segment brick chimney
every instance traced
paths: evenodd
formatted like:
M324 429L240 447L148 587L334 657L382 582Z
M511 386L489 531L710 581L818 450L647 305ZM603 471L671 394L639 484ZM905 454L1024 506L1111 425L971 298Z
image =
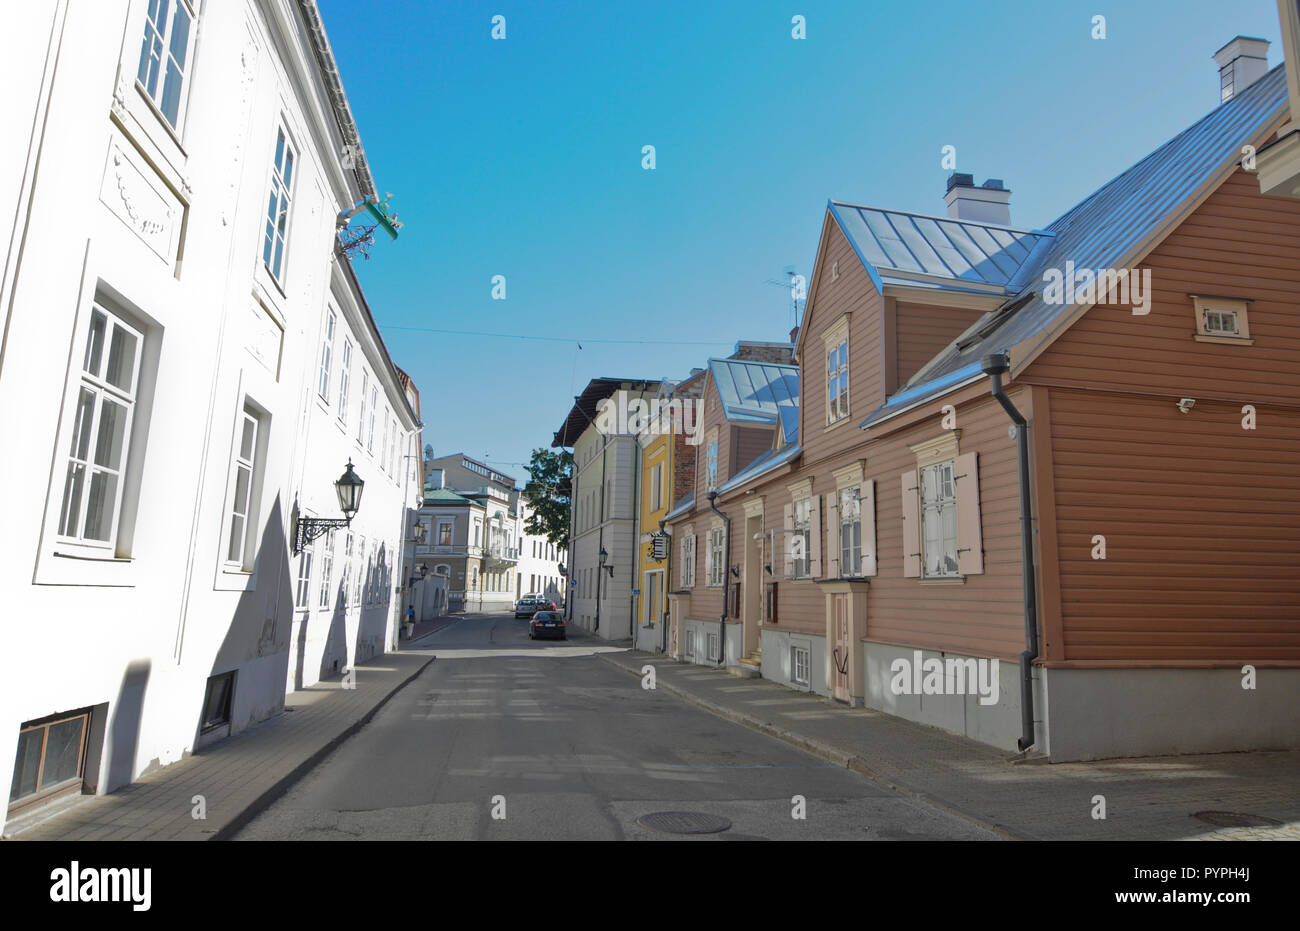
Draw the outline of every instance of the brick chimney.
M973 175L965 173L953 173L947 180L945 198L949 218L1004 225L1010 225L1009 201L1011 193L1000 179L988 179L979 187L975 187Z
M1221 103L1226 103L1264 76L1268 72L1267 55L1270 42L1263 39L1238 35L1214 54L1214 59L1219 69L1221 93Z

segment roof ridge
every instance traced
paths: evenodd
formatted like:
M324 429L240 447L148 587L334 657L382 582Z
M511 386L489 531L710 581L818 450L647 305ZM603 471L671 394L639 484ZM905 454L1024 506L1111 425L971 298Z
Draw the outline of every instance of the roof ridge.
M888 214L896 214L938 221L1012 231L1040 235L1051 235L1049 230L1018 226L926 213L918 211L849 202L831 198L829 203L836 206L862 210L870 210Z

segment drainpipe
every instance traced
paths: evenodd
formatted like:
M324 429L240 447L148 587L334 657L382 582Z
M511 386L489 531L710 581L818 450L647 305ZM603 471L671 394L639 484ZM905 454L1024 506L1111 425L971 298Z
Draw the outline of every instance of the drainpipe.
M731 519L717 508L716 504L717 490L708 492L707 496L711 510L723 519L725 524L724 551L724 563L723 604L720 619L720 647L719 666L725 665L725 638L727 610L727 594L730 583L730 539Z
M672 560L673 546L670 538L668 545L663 592L663 603L662 608L663 620L660 633L661 647L661 652L666 654L668 643L668 628L671 621L671 612L667 609L668 599L668 594L671 585L672 573ZM661 535L665 533L666 520L659 520L658 524Z
M990 354L981 361L982 370L989 375L992 394L1004 408L1015 425L1018 451L1019 491L1022 546L1023 591L1026 647L1020 658L1021 676L1022 735L1017 742L1021 751L1027 750L1035 743L1032 679L1032 664L1039 652L1033 537L1028 447L1028 423L1003 391L1002 377L1010 368L1008 355L1004 352Z

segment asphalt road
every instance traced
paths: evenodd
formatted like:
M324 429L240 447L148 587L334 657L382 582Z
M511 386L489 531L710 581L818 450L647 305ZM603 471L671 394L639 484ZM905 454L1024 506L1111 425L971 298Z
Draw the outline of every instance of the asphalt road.
M702 710L666 692L642 689L640 680L593 655L610 647L578 632L565 642L527 640L527 622L508 615L470 615L416 643L415 649L434 653L436 661L388 702L370 722L238 834L237 839L327 840L332 839L683 839L683 835L641 826L637 818L661 812L689 812L729 819L731 827L719 833L688 835L701 840L773 839L794 840L995 839L993 835L953 815L888 790L855 773ZM796 818L797 796L803 797L803 818Z

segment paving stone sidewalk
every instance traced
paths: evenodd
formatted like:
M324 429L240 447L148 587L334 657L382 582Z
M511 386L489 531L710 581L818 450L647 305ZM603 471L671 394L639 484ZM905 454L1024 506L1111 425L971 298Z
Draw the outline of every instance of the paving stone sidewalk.
M742 679L718 669L676 662L662 655L631 651L600 654L601 658L639 676L645 663L655 665L657 685L718 715L775 736L900 791L1015 838L1057 840L1300 839L1300 751L1262 751L1051 764L1045 761L1013 761L1013 754L937 729L866 709L857 709L760 679ZM1271 827L1216 827L1193 816L1206 811L1250 814L1281 822ZM1096 795L1105 796L1106 818L1098 821L1091 816Z
M158 770L106 796L82 799L66 810L25 830L6 825L6 839L26 841L167 840L211 840L229 837L365 723L392 696L434 660L430 653L398 653L383 654L355 667L355 688L343 688L343 678L330 679L287 695L285 713ZM192 818L193 796L202 794L206 800L206 821Z

